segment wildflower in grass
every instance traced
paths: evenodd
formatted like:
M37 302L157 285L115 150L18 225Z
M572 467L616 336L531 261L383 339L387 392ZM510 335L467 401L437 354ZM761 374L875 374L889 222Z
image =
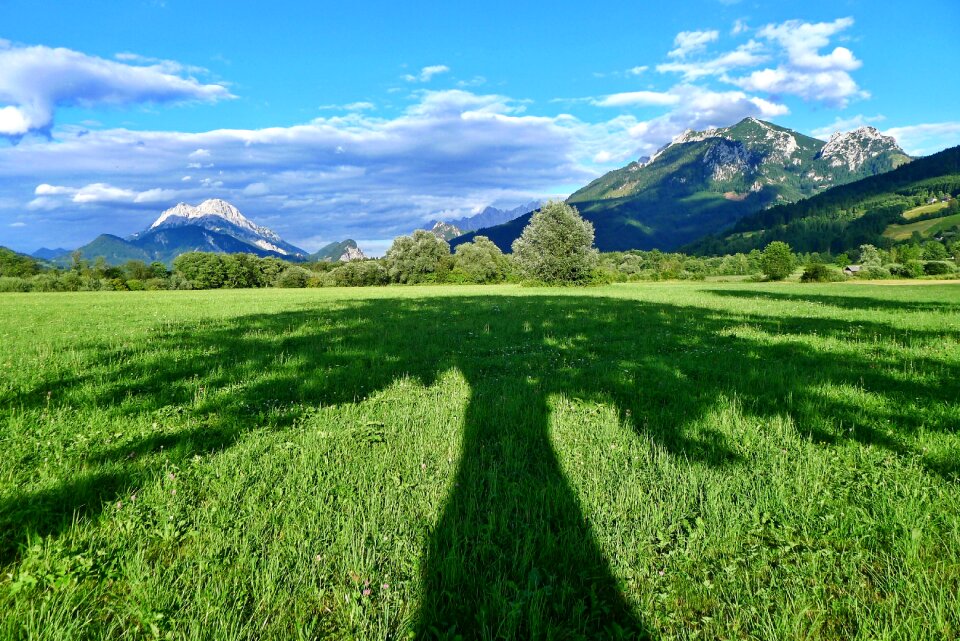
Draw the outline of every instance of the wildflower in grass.
M365 597L370 596L372 592L370 588L366 588L362 591L362 595Z

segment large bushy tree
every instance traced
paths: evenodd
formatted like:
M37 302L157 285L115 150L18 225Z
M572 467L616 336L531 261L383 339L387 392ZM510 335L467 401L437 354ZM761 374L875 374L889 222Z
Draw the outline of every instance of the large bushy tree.
M774 241L767 245L762 254L760 264L761 270L765 276L771 280L782 280L791 274L796 264L796 259L790 247L787 243L780 241Z
M461 273L467 280L477 283L493 283L505 281L509 271L509 260L495 244L485 236L476 236L472 242L468 242L457 246L455 252L455 269Z
M449 243L424 230L417 230L410 236L401 236L395 239L383 260L389 276L393 282L404 283L427 282L437 280L438 273L449 269L450 257Z
M525 276L547 283L555 284L583 282L588 279L597 262L597 251L593 248L594 232L593 225L581 217L576 209L562 202L549 202L534 214L518 239L513 242L512 249L516 263Z

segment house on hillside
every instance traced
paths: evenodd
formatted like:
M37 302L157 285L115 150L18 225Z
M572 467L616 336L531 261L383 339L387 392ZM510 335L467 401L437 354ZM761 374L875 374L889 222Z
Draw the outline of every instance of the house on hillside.
M849 276L858 274L862 269L862 265L849 265L844 268L843 273Z

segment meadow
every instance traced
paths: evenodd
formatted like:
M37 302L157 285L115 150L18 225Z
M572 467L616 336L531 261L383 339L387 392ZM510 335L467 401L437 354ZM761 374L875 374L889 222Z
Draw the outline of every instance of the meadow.
M873 286L686 282L557 289L506 286L0 294L0 639L593 639L957 639L960 628L960 285Z

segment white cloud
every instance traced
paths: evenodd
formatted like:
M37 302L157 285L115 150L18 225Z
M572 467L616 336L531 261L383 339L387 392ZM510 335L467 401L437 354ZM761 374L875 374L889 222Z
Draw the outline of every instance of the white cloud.
M664 63L657 66L657 71L661 73L675 72L683 74L684 80L689 81L696 80L703 77L723 75L736 68L755 66L768 60L768 56L762 52L762 45L753 39L731 51L709 60L701 61L679 62Z
M703 129L730 125L748 116L769 119L788 114L789 110L786 106L756 97L752 97L740 91L717 92L693 85L682 85L670 90L680 97L677 108L662 116L638 123L629 129L629 133L636 141L643 152L649 154L687 129Z
M715 30L708 31L684 31L677 34L674 41L675 48L668 53L668 56L673 57L685 58L691 54L702 51L710 43L719 39L719 32Z
M960 121L947 121L949 122L932 123L895 127L887 129L883 133L895 138L906 152L912 155L926 155L937 152L949 147L960 145Z
M203 84L191 77L183 77L162 65L140 66L104 59L63 48L0 46L0 102L9 104L0 110L0 136L18 138L32 132L48 133L53 123L55 111L58 107L103 105L120 106L143 103L163 103L193 101L212 101L233 97L225 86L218 84Z
M671 106L677 104L680 100L679 96L670 93L647 91L635 91L609 95L599 99L591 100L592 105L604 107L641 106Z
M449 72L450 68L445 65L432 65L430 66L423 67L417 75L406 74L403 78L408 82L416 82L425 83L430 81L434 76Z
M749 28L745 20L740 19L736 19L731 29L731 35L735 36L749 31Z
M358 101L341 105L335 104L330 104L322 105L317 109L325 111L329 110L340 111L361 111L372 110L376 107L374 103L367 101Z
M637 120L616 118L597 128L570 116L543 117L524 114L526 103L496 94L480 95L461 90L421 92L418 101L396 118L384 119L357 112L318 119L303 125L257 129L227 129L193 133L101 129L84 133L66 128L53 131L53 141L33 136L14 146L0 146L0 202L9 197L20 201L16 207L0 207L0 224L9 223L25 206L50 223L44 241L68 246L88 241L87 234L105 232L126 235L147 226L156 213L180 200L193 202L216 196L232 200L259 223L269 225L291 241L321 235L328 238L386 238L411 231L411 220L427 219L437 211L462 207L464 203L522 202L560 185L582 184L597 175L591 160L611 139L629 141L627 130ZM201 163L184 182L183 160L198 149L217 159L216 169Z
M27 225L28 224L22 221L15 221L17 222L10 223L8 226L12 228L19 228L26 227Z
M270 189L264 182L256 182L248 185L243 189L243 193L248 196L262 196L270 193Z
M818 138L825 139L836 132L849 131L865 125L877 123L881 122L885 120L885 116L879 114L874 116L864 116L863 113L848 117L836 117L831 124L817 128L812 131L812 135Z
M649 69L649 66L645 65L640 66L636 66L632 68L627 70L627 75L637 76L641 75Z
M797 20L767 25L757 31L757 36L781 47L783 62L776 67L756 70L743 77L728 80L734 84L749 91L765 92L775 95L794 95L809 101L815 101L843 108L854 98L867 98L869 94L861 89L849 73L863 65L848 48L837 47L827 54L821 54L820 50L829 45L831 37L852 26L854 22L852 18L841 18L832 22L816 23L807 23Z
M34 194L39 197L34 199L27 206L32 209L49 209L64 204L61 200L55 197L65 197L67 201L78 204L156 203L161 203L176 197L177 192L173 190L156 188L139 192L135 190L122 188L105 183L91 183L78 188L45 184L38 185L34 190Z
M783 23L766 25L758 31L758 36L777 42L785 49L792 68L817 71L822 70L840 69L850 71L860 67L861 63L855 59L850 51L843 47L837 47L830 54L820 55L819 50L829 45L832 36L854 25L854 20L848 16L828 23L806 23L799 20L790 20Z
M209 150L200 148L195 150L188 154L188 158L194 159L203 158L209 158L211 154Z

